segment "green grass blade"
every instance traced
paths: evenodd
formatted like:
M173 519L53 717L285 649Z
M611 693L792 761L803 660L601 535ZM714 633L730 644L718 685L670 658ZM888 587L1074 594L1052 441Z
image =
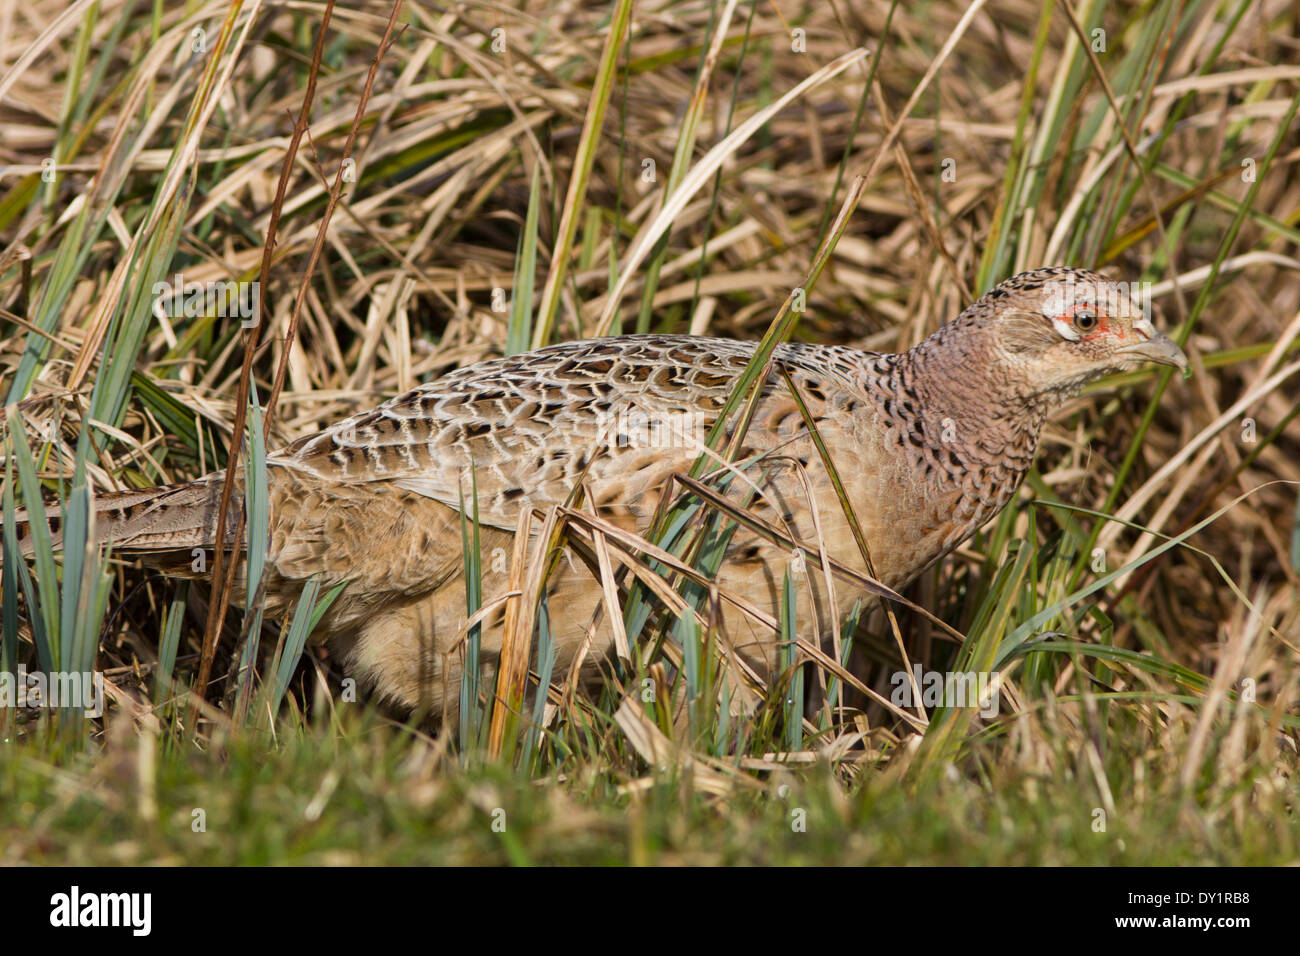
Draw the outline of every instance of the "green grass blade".
M268 480L262 410L255 385L251 385L246 466L244 471L246 523L245 637L238 680L236 712L240 720L245 719L251 702L255 672L261 640L263 601L260 593L269 545L269 505Z
M613 88L619 56L626 41L632 9L632 0L616 0L584 123L553 249L551 265L543 290L532 341L532 348L540 348L550 341L573 246L608 102Z
M520 240L512 286L511 309L504 354L508 356L528 350L532 326L532 305L536 268L538 237L538 219L540 204L540 173L536 167L532 175L527 212L524 227Z
M780 638L782 645L782 664L786 679L789 683L785 699L785 717L786 747L790 752L803 750L804 672L798 657L796 611L797 603L797 592L791 569L787 566L783 579L780 623L781 627Z
M332 601L332 596L327 596L322 608L318 608L318 598L320 587L320 574L316 573L309 578L298 599L284 644L283 651L278 660L273 663L273 671L276 675L269 713L273 715L279 712L280 705L303 653L310 631L313 617L319 617Z
M478 745L482 721L480 660L482 627L476 623L468 630L460 685L459 706L459 741L462 754L472 753ZM471 468L471 488L472 510L467 511L462 488L460 492L460 516L466 599L467 617L472 617L482 607L482 559L476 470Z
M17 521L13 487L13 464L11 456L6 455L3 497L3 531L2 550L3 563L0 567L0 598L3 602L0 623L0 671L12 673L16 665L18 648L18 575L15 567L24 562L17 538Z
M59 581L53 545L35 464L27 438L21 415L15 407L9 407L8 412L10 454L17 466L32 544L37 576L36 584L40 595L39 605L28 596L30 615L42 617L45 639L51 642L48 648L49 658L42 660L42 665L49 671L59 670L61 645L57 643L61 634Z
M532 719L527 732L524 753L530 771L536 773L540 767L542 756L538 748L544 720L548 689L552 679L557 658L557 650L550 624L548 597L543 593L538 606L537 617L537 670L539 676L537 694L534 701Z
M172 678L179 647L181 631L188 600L188 582L182 582L177 591L166 613L159 651L159 663L155 678L154 699L155 705L161 705L171 692Z

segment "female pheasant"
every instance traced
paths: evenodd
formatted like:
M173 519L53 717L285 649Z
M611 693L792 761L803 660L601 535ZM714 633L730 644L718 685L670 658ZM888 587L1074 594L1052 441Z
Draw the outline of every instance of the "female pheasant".
M703 337L632 335L563 344L467 367L294 443L268 458L271 526L266 592L271 609L294 601L306 580L319 573L324 587L347 584L315 632L341 656L349 673L402 708L426 707L453 720L461 665L459 638L466 619L460 508L476 485L482 537L484 603L507 590L506 563L487 556L510 553L520 510L563 505L581 480L600 516L645 534L671 473L686 473L755 345ZM1151 324L1124 287L1090 271L1046 267L1004 281L914 348L895 355L797 343L778 346L773 363L786 371L805 400L845 487L882 583L898 589L977 530L1012 499L1033 457L1041 429L1050 411L1093 379L1149 361L1188 368L1183 352ZM750 462L729 492L758 519L804 542L823 541L832 560L861 570L860 555L827 473L783 377L769 374L740 456ZM117 548L165 567L189 568L191 549L213 547L222 475L211 475L187 484L101 496L99 529ZM593 660L612 645L598 580L585 566L562 561L547 585L558 676L569 670L589 634ZM774 614L791 553L742 528L732 536L717 580L720 588ZM822 575L810 567L800 584L799 631L823 634L861 596L842 584L829 595ZM735 606L723 603L721 633L747 665L768 676L778 665L776 641ZM484 673L490 675L501 646L501 625L485 621L482 643Z

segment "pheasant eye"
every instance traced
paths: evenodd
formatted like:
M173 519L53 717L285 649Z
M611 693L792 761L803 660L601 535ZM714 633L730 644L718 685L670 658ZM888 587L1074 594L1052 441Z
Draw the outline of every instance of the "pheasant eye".
M1082 332L1089 332L1093 330L1097 327L1099 320L1097 312L1090 308L1084 308L1075 312L1072 317L1075 328Z

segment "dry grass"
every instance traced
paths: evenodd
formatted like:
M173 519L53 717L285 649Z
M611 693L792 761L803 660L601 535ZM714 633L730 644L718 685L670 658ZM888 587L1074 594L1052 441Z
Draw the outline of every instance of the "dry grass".
M1152 370L1101 383L1055 419L1019 503L906 594L968 639L960 651L924 616L899 608L906 658L937 669L1003 666L1003 713L991 723L943 710L906 720L880 703L811 723L792 764L821 759L870 807L881 791L956 762L966 786L1050 800L1054 778L1086 787L1086 804L1138 818L1167 799L1247 845L1246 816L1279 821L1262 844L1294 861L1294 735L1300 654L1300 374L1300 140L1292 123L1300 90L1296 8L1277 0L1235 4L1039 4L717 3L639 4L618 58L585 183L571 188L614 5L403 4L400 36L381 60L352 152L356 182L345 182L314 271L307 264L391 5L371 2L334 9L307 132L290 168L265 295L264 345L249 366L264 398L288 347L287 378L266 445L276 446L446 371L503 352L533 183L537 182L535 303L555 321L514 331L515 341L568 340L612 327L761 339L805 275L856 175L867 185L797 325L797 338L891 351L912 346L999 278L1036 264L1074 264L1153 284L1158 323L1185 339L1196 373L1184 384ZM37 0L0 5L0 388L21 410L47 492L74 475L84 421L96 422L84 466L95 488L144 487L224 467L246 352L238 320L199 315L150 320L148 291L158 279L246 281L258 277L280 171L309 75L322 4L171 4L156 21L151 6L108 0L95 7ZM779 704L761 710L743 746L717 732L716 713L694 739L672 739L674 723L580 693L552 714L538 766L577 780L595 772L638 792L646 762L668 747L704 793L764 787L776 780L762 754L791 740ZM119 707L141 726L178 728L179 712L150 700L173 582L118 564L97 653ZM902 660L884 619L864 621L854 673L885 699ZM859 46L873 54L815 82L752 135L719 151L718 175L698 173L729 132ZM196 588L175 637L182 685L198 670L206 595ZM331 663L317 654L289 695L330 733L321 694ZM696 187L654 248L652 229L669 182ZM1068 598L1031 630L1061 634L1052 650L1016 651L1018 628ZM237 610L218 652L216 676L226 675L237 649ZM650 671L676 696L672 644ZM1075 41L1074 16L1088 38L1103 29L1105 48L1090 56ZM310 272L295 338L285 341L303 273ZM835 662L813 658L807 680L834 681ZM33 658L26 601L16 654ZM728 18L711 61L709 24ZM228 719L208 707L203 739ZM584 799L617 793L581 783Z

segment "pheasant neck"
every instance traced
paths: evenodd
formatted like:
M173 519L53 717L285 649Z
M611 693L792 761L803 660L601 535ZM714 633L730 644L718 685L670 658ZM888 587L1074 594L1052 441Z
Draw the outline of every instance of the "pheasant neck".
M1026 397L1009 376L995 373L998 367L970 336L935 336L905 353L878 356L874 363L874 387L867 390L873 395L878 412L896 442L922 473L946 487L959 487L979 512L996 501L1006 503L1030 465L1047 412L1044 402Z

